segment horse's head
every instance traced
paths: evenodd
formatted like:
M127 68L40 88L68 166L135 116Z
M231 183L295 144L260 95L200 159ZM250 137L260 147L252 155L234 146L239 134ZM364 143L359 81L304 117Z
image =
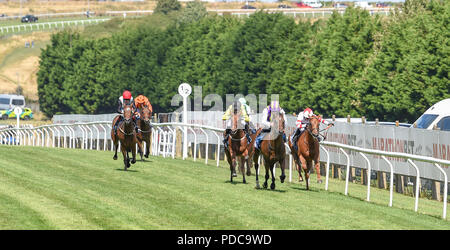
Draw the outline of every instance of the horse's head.
M132 122L133 110L132 105L125 105L123 111L123 116L125 124L128 125Z
M280 133L280 134L283 133L284 133L285 129L285 123L284 116L282 115L280 115L278 120L279 126L278 125Z
M306 128L311 135L315 138L318 139L319 136L320 116L313 115L310 119L309 123Z
M150 121L152 113L151 112L149 108L147 107L149 106L144 106L140 111L140 116L143 121L147 123Z
M232 124L232 129L234 132L241 128L238 126L241 124L240 121L242 112L241 111L241 107L239 102L235 101L233 104Z
M272 131L277 132L277 130L279 134L283 134L285 129L285 123L284 116L278 111L272 111L271 125Z

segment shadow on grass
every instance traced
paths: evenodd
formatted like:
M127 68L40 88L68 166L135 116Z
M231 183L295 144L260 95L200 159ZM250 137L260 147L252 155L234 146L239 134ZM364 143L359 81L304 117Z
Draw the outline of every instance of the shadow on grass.
M122 168L118 168L117 170L116 168L116 171L131 172L140 172L138 170L128 169L126 171Z
M273 190L269 188L262 188L262 187L258 189L255 188L255 190L262 191L275 192L282 193L286 193L286 190L282 190L276 189Z
M289 188L305 192L319 192L319 190L314 188L310 188L308 191L305 186L293 186Z
M246 185L250 183L246 182L248 183L244 183L241 181L234 181L232 182L229 180L223 182L226 183L227 183L235 185L239 184L243 184Z

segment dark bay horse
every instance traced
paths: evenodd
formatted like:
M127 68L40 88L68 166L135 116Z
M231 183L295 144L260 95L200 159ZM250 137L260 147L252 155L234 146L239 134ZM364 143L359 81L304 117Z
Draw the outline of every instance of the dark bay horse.
M246 183L245 175L250 176L252 163L251 158L253 154L254 150L253 143L249 143L246 136L245 132L243 128L238 128L242 118L241 115L241 111L237 111L237 109L235 109L231 117L232 121L232 129L228 138L228 147L224 149L227 156L227 160L230 166L230 182L233 182L233 177L237 176L235 171L236 163L237 158L241 174L243 175L243 183ZM251 135L251 139L254 141L257 134ZM247 166L247 170L245 174L245 163Z
M150 110L147 106L142 106L144 107L139 110L140 115L140 119L137 121L137 125L139 129L139 131L137 135L139 149L142 150L142 142L146 142L145 153L145 158L149 158L150 148L151 139L152 127L150 121L152 114ZM141 156L141 161L143 152L142 151L140 152Z
M118 121L117 129L117 133L113 130L111 130L111 137L114 144L115 152L113 159L117 160L118 141L120 141L121 145L121 150L123 155L124 161L124 170L126 171L130 166L130 159L128 153L131 152L132 156L131 162L133 165L136 161L136 148L137 140L136 135L135 124L132 118L133 114L133 110L132 105L124 105L124 112L122 120L120 115L116 116L113 121L113 129Z
M317 182L322 183L320 172L320 164L319 159L320 155L319 146L319 135L320 117L316 116L312 116L309 123L306 128L300 136L297 141L297 151L294 150L290 139L289 142L289 146L295 162L299 173L299 181L303 181L301 173L301 169L302 167L305 173L306 183L306 189L309 190L309 181L310 171L312 167L312 162L314 161L317 174Z
M260 187L259 183L258 170L259 166L258 159L261 154L263 156L266 173L265 176L265 181L263 185L264 188L267 188L267 182L269 178L269 170L272 177L272 182L270 187L272 190L275 189L275 183L274 168L276 163L279 162L282 173L280 177L281 183L284 183L285 177L285 161L286 151L283 136L285 128L285 122L284 117L276 112L272 114L274 117L271 123L272 124L270 133L264 136L266 137L269 136L267 139L263 139L261 143L260 150L256 150L253 156L253 160L255 165L256 177L256 188L259 189ZM257 134L261 133L261 129L260 129Z

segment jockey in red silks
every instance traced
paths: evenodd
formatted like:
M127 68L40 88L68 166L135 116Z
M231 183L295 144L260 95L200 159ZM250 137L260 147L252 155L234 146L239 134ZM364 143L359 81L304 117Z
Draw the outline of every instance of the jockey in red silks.
M130 91L126 90L125 90L122 95L122 96L119 97L118 104L118 108L117 112L121 114L123 114L123 107L124 105L128 105L132 104L133 106L134 111L135 109L135 107L132 95Z
M121 96L119 98L118 102L118 106L117 113L121 114L121 116L114 126L114 131L116 135L117 131L117 128L120 122L122 121L123 117L123 109L124 105L132 105L133 112L133 114L136 109L135 105L131 92L127 90L125 90ZM134 116L133 115L133 120L135 124L136 133L137 131L138 133L138 128L136 125L136 121Z
M300 112L297 118L296 125L296 129L292 138L292 143L296 149L297 146L296 143L298 139L309 123L311 117L315 116L311 108L307 108L302 112ZM328 125L326 129L327 129L335 124L329 122L325 120L320 117L318 117L319 122L324 123L322 124Z

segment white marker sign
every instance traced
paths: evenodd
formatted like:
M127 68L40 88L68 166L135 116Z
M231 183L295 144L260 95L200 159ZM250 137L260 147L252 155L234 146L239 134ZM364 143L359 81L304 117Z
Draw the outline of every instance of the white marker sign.
M185 98L191 94L192 90L191 86L187 83L183 83L179 85L178 92L181 96Z
M187 97L191 94L192 90L191 86L187 83L183 83L179 85L178 92L183 98L183 123L186 124L187 124L187 107L188 103L187 101ZM184 127L183 129L184 133L183 146L183 159L187 158L187 127Z
M19 124L20 116L22 113L22 109L19 107L15 107L14 110L15 116L16 114L17 122L17 128L19 128Z

